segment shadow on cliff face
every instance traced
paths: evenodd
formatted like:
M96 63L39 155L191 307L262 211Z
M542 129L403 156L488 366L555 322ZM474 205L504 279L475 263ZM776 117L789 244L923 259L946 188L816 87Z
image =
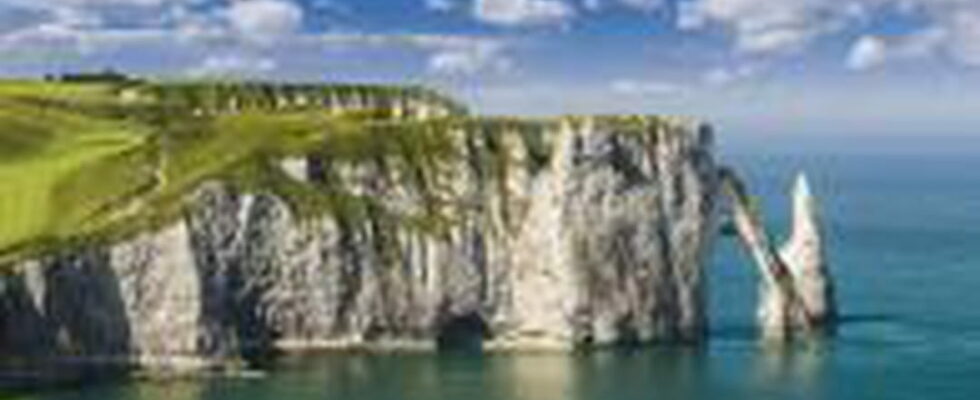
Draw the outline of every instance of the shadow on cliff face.
M241 357L248 361L259 361L267 355L272 335L259 314L262 310L260 304L261 289L249 286L247 274L242 270L239 260L210 261L199 263L198 273L202 283L201 320L206 334L200 338L203 355L208 357L233 358Z
M204 357L236 359L241 358L249 362L259 361L268 354L272 333L262 317L261 298L265 290L267 265L252 259L250 252L262 252L263 246L272 241L264 231L257 228L263 224L253 221L269 218L270 206L266 200L260 200L249 210L238 193L225 187L212 185L202 188L197 195L197 206L185 217L191 231L190 244L193 250L194 264L201 284L200 313L200 322L204 332L199 338L198 349ZM247 221L255 222L245 226L241 219L243 210L248 210ZM248 248L248 243L253 243L254 249Z
M44 314L56 335L56 345L59 353L75 356L95 356L126 357L129 352L130 337L129 322L119 284L119 279L109 267L108 255L100 251L89 251L77 257L62 260L46 267L43 273L47 287L44 294Z
M441 325L437 337L437 345L440 351L451 351L478 352L482 350L483 340L489 336L489 329L482 317L476 313L469 313L464 315L454 316Z
M28 358L48 355L54 348L53 332L46 329L46 321L41 308L36 304L23 274L13 274L0 278L0 352L3 356L3 364L9 364L16 358Z
M109 267L108 254L100 250L88 250L71 257L56 257L35 266L37 270L6 277L0 299L0 348L3 352L3 358L0 362L0 389L27 388L34 386L97 380L122 375L126 370L124 363L130 352L130 335L129 322L118 276Z

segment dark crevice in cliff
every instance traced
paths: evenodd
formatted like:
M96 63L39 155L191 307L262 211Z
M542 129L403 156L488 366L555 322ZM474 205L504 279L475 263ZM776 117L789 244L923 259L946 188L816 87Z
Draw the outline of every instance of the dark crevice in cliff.
M0 277L0 378L0 390L15 390L78 382L94 382L123 376L128 372L127 363L132 354L130 326L119 278L109 267L108 254L97 250L88 250L74 255L63 253L47 257L36 266L30 277L19 274Z
M488 326L483 318L478 313L469 313L452 317L440 325L436 338L436 342L439 349L445 351L478 351L482 350L482 346L485 339L489 337L490 333Z
M46 268L43 272L46 287L43 312L49 323L54 324L49 330L56 333L58 346L65 351L82 356L103 355L111 355L115 357L124 357L129 354L130 337L129 326L118 278L109 267L108 254L100 251L90 251L80 257L73 259L68 259Z

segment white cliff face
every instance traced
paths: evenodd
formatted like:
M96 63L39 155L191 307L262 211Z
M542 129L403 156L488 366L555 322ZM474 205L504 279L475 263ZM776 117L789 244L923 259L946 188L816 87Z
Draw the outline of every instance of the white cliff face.
M119 302L125 310L126 330L129 336L120 346L125 352L113 356L132 357L142 365L168 365L197 367L202 360L198 357L201 351L201 338L206 335L200 322L202 318L200 303L202 288L191 250L189 232L185 224L178 224L155 233L145 235L109 248L109 265L114 267L113 273L118 281ZM47 267L54 271L59 267Z
M512 289L514 298L515 342L562 346L579 343L608 344L636 341L699 339L705 324L701 273L702 255L710 239L714 193L713 169L698 135L661 134L662 141L651 147L633 144L588 128L577 131L567 126L560 132L559 146L550 166L527 198L530 206L518 230L512 254L516 277Z
M110 245L95 245L51 255L19 266L21 273L6 277L0 296L0 349L6 354L107 357L151 366L162 360L183 360L188 365L246 358L273 349L406 346L432 348L442 345L473 344L489 349L564 348L579 346L702 339L706 326L703 260L713 236L718 185L709 132L697 124L679 120L647 120L641 129L607 119L571 119L531 126L516 124L491 133L471 126L451 131L455 157L420 168L396 157L311 160L309 182L340 187L366 201L357 208L310 217L297 215L283 199L266 193L244 194L219 183L206 184L194 197L186 217L166 229Z

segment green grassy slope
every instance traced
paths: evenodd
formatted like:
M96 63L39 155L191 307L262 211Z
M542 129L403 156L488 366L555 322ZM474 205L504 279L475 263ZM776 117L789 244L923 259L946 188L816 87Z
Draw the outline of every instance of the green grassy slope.
M137 103L121 95L120 87L100 83L77 84L7 81L0 83L0 261L65 241L95 236L124 234L178 215L181 200L203 180L219 175L250 187L260 183L281 188L273 162L283 156L308 153L320 143L326 133L354 129L362 115L333 116L313 108L282 110L256 108L235 113L217 113L201 115L195 102L140 99ZM283 188L298 194L296 188Z
M400 178L426 192L439 181L428 174L437 173L439 164L459 151L447 135L452 132L480 135L476 156L489 177L503 176L514 166L499 133L518 132L528 152L523 168L540 169L549 161L551 147L545 133L559 129L559 124L585 122L579 116L560 119L470 118L457 103L424 89L341 85L279 85L264 83L158 83L136 82L76 83L0 80L0 264L72 242L114 239L165 224L181 214L186 196L205 180L216 178L247 190L277 193L301 215L318 215L325 211L346 219L385 212L374 199L354 196L327 171L323 181L314 186L289 179L278 165L285 156L317 154L338 162L380 161L411 169ZM342 113L324 112L323 105L340 98L362 104L369 97L377 108L417 101L450 110L451 116L421 120L401 117L384 109ZM613 124L618 131L645 134L658 131L658 118L624 116L590 119L591 123ZM396 215L394 219L426 229L439 229L449 218L434 207L420 215Z
M109 165L99 161L107 159L118 159L120 163L131 161L132 157L120 157L145 145L150 133L146 129L131 123L101 119L70 111L36 106L10 100L5 90L0 90L2 98L0 102L0 250L34 237L60 235L78 224L84 213L123 190L131 177L110 173L122 165ZM72 206L67 208L58 200L59 188L81 172L95 176L118 175L92 186L76 185L77 191L72 194ZM25 85L19 83L15 89L22 90Z

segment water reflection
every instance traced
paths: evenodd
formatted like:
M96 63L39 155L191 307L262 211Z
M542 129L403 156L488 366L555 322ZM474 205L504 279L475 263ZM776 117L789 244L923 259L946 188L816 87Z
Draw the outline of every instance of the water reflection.
M589 385L581 391L590 398L644 399L657 398L697 398L703 389L702 381L709 377L709 370L705 360L706 350L695 348L655 348L629 352L617 351L593 354L589 357L590 363L587 373L590 378Z
M321 381L319 396L298 397L299 393L291 393L290 398L427 399L454 399L563 400L616 398L620 400L662 398L695 397L703 390L703 381L706 376L705 350L690 348L649 348L635 351L610 351L570 353L495 354L491 355L467 354L418 355L351 355L318 357L283 367L284 371L273 377L276 385L288 385L288 381L295 380L297 385L313 379Z
M333 354L279 359L262 379L221 378L160 382L134 382L87 389L81 392L41 395L38 399L79 400L248 400L271 399L309 400L316 399L400 400L409 399L440 400L562 400L613 399L617 400L751 398L750 393L779 393L788 398L812 398L798 395L818 392L824 361L823 348L764 350L749 347L716 349L710 346L706 348L646 348L633 351L616 350L574 353L504 354ZM714 363L719 351L726 352L723 358L738 364Z
M206 386L202 381L194 380L177 380L179 381L155 382L144 382L137 384L127 385L119 390L118 399L154 400L166 399L173 400L197 400L205 398L204 393Z
M500 398L505 398L517 400L573 400L579 398L574 386L585 378L575 355L553 353L549 354L510 355L494 357L490 364L490 375L500 386L505 392Z
M768 388L783 391L785 395L795 398L821 398L821 392L824 387L826 365L829 352L829 344L820 340L814 340L809 342L795 345L776 346L770 345L761 347L755 356L753 384L758 388Z

